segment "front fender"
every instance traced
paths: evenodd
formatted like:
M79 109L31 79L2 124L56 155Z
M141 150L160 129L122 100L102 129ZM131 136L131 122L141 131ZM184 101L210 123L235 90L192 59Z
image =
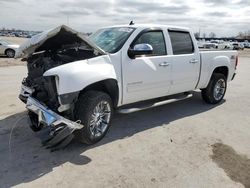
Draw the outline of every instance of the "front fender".
M70 63L53 68L49 70L44 73L44 76L56 76L57 78L57 89L58 95L80 91L89 85L96 82L108 79L113 79L117 80L117 78L114 67L110 62L110 59L108 55L105 55L90 59L78 61Z

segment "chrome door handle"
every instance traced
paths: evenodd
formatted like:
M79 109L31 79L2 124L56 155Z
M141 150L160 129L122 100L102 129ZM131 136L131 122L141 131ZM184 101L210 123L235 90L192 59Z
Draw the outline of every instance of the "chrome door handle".
M165 67L170 65L170 63L166 62L162 62L164 63L160 63L159 66L161 66Z
M194 59L193 59L188 62L194 64L199 62L197 61L199 60Z

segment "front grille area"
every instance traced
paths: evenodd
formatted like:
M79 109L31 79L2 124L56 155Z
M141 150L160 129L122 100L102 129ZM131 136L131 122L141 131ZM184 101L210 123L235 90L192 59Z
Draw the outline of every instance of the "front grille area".
M35 90L35 92L31 95L35 98L41 102L42 102L47 106L54 111L57 111L57 109L59 106L58 97L56 88L55 77L53 76L49 76L51 77L40 77L39 82L38 84L34 84L34 82L33 83L33 87Z

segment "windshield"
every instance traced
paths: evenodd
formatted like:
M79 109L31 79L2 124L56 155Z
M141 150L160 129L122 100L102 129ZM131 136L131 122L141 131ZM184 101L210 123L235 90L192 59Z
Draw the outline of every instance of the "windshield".
M130 27L116 27L112 28L109 28L101 29L96 32L90 36L90 40L106 52L110 53L114 53L121 49L121 48L124 44L128 38L132 33L135 29Z

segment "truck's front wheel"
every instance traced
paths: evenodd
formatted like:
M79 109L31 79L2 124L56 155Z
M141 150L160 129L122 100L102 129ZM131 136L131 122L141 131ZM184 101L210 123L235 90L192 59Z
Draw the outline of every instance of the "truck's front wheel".
M220 102L223 98L225 94L227 86L227 83L226 78L223 74L219 73L214 73L212 76L210 81L207 87L207 88L201 90L202 97L204 101L210 104L216 104Z
M85 93L80 95L79 99L76 104L75 111L75 116L76 120L81 120L81 124L85 125L84 126L81 130L75 131L76 138L82 142L86 143L87 144L93 144L97 142L103 138L107 132L111 122L111 118L113 114L113 104L111 99L109 95L103 92L97 91L88 91Z

